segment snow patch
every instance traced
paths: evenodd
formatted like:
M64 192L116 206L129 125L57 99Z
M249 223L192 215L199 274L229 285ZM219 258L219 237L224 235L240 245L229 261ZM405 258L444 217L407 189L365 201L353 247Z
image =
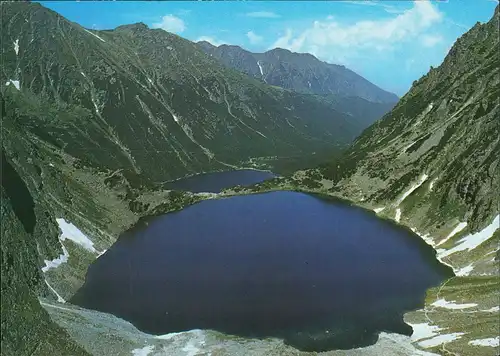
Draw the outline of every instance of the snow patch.
M57 292L48 282L46 278L45 281L45 282L49 289L56 295L57 299L58 302L62 303L66 303L66 302Z
M491 238L495 231L498 229L500 221L500 215L498 215L494 218L493 222L482 230L476 233L467 236L458 241L459 244L452 248L448 250L443 250L438 254L440 258L446 257L454 253L467 250L470 251L474 249L490 238Z
M97 38L101 41L103 42L107 42L99 36L86 29L83 30L85 31Z
M456 276L468 276L473 270L473 265L471 264L467 266L462 268L455 272Z
M452 237L463 230L467 225L467 222L460 222L450 233L449 235L437 244L437 246L438 246L444 243L450 239Z
M494 338L489 338L473 340L469 341L469 344L472 345L477 346L481 346L496 347L500 346L500 337L496 337Z
M465 309L475 307L478 305L475 303L458 304L454 303L454 301L449 302L444 299L440 299L435 301L435 302L431 304L432 306L439 307L447 309L455 309L453 310Z
M430 325L427 323L411 324L407 323L412 327L413 331L413 332L411 336L411 341L416 341L432 337L437 335L440 330L443 330L438 326L434 325Z
M419 179L419 181L409 188L401 197L398 201L397 204L398 205L401 203L412 193L419 187L427 180L428 176L427 174L423 174Z
M311 88L311 83L312 82L308 81L308 87Z
M497 253L497 251L500 249L496 248L498 249L495 249L489 252L484 256L486 256Z
M86 77L85 73L82 71L80 72L83 77Z
M19 39L18 39L13 43L14 45L14 49L17 57L19 50Z
M186 352L186 356L194 356L198 354L198 353L202 350L195 345L195 340L190 340L182 349L182 351Z
M96 258L98 258L104 254L107 250L108 249L105 249L101 252L100 252Z
M398 208L396 210L395 220L396 222L400 222L401 216L401 210L402 209Z
M194 356L198 354L204 350L200 349L205 345L205 335L204 330L194 329L192 330L183 332L171 333L168 334L155 336L156 339L166 340L170 340L179 336L190 336L186 344L182 347L181 351L185 352L187 354L184 356Z
M146 346L142 348L132 350L132 355L135 356L147 356L153 351L155 347L154 345L149 345L151 346Z
M178 117L174 114L172 114L173 118L176 123L179 123L179 121Z
M20 90L20 82L18 80L14 80L10 79L12 80L7 81L5 85L7 86L11 84L14 85L17 90Z
M500 311L500 307L498 306L494 306L496 307L493 307L489 309L485 310L480 310L483 312L498 312Z
M53 163L49 163L50 168L51 167L54 167L54 164Z
M58 218L56 220L62 233L59 237L59 241L61 244L63 252L60 256L52 260L44 260L45 266L40 269L45 273L51 269L59 267L62 264L67 262L69 257L69 253L62 242L67 239L71 240L86 249L94 253L98 253L93 246L93 242L89 239L77 228L71 223L67 223L64 219ZM105 250L99 253L98 257L102 255L107 250ZM53 168L53 164L48 164L51 165Z
M169 340L175 337L183 334L187 332L174 332L169 334L159 335L155 336L156 339L167 340Z
M257 64L259 68L261 75L261 76L265 75L263 73L263 69L260 63L260 61L257 61Z
M403 152L405 152L417 142L418 141L415 141L405 147L403 150Z
M432 247L434 247L434 243L432 239L429 234L423 234L417 231L416 228L411 228L411 232L412 231L425 241L426 243Z
M383 349L377 348L373 354L378 356L381 352L385 352L385 354L393 354L392 349L399 355L424 356L438 356L437 354L417 349L413 346L409 337L403 335L392 333L381 332L379 335L379 341L377 341L377 344L382 343L388 345ZM370 348L376 345L374 345L368 347ZM360 350L364 348L359 348Z
M434 178L436 179L432 180L429 186L429 191L430 193L433 189L433 187L438 178Z
M66 222L66 220L61 218L56 219L56 220L62 233L59 240L63 241L67 239L71 240L86 249L90 251L95 253L97 252L93 246L93 242L86 236L75 226L71 223Z
M385 208L386 207L380 207L382 208L377 208L373 209L374 212L378 214L378 213L382 212Z
M46 273L48 271L51 269L56 268L62 264L62 263L66 263L68 261L69 253L61 242L63 253L58 257L52 260L44 260L46 266L42 267L42 272Z
M465 334L460 332L459 333L455 333L440 335L427 340L422 341L418 343L421 347L428 348L434 347L438 346L442 344L448 343L462 337L460 336Z

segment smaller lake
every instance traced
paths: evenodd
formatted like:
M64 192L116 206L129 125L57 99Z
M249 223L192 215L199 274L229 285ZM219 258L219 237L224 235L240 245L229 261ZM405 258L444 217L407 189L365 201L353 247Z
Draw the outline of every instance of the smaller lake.
M155 335L194 329L212 329L230 334L257 338L276 337L301 350L314 351L357 348L375 343L381 331L411 335L411 328L403 322L403 313L423 307L426 290L453 275L451 269L439 264L432 249L416 235L367 211L338 202L301 193L283 191L203 201L178 212L148 219L122 235L112 247L89 267L85 284L72 299L72 303L88 308L110 313L129 321L141 330Z
M203 192L207 192L218 193L227 188L233 187L237 185L247 186L255 184L271 178L277 177L274 173L265 171L245 169L240 170L221 172L217 172L195 175L187 178L181 179L164 184L167 189L188 191L196 193Z

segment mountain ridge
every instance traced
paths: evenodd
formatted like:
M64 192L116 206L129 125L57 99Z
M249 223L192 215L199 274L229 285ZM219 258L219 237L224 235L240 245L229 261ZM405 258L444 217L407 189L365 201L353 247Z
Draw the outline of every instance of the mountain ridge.
M223 66L189 41L160 29L149 29L143 24L124 25L113 30L97 31L86 29L35 3L10 3L3 5L4 26L2 51L5 64L4 71L0 74L7 104L21 106L16 118L25 122L26 127L61 147L74 156L95 164L99 163L117 169L123 166L131 173L142 173L157 181L172 179L195 173L245 166L253 158L273 156L306 156L316 151L334 150L346 146L367 124L365 117L356 118L339 111L333 102L272 87ZM21 90L17 92L10 83L16 81Z
M342 65L331 64L320 60L309 53L297 53L281 48L276 48L260 53L254 53L244 49L240 46L223 44L219 46L215 46L206 41L197 42L199 47L228 67L233 68L270 84L299 92L321 95L335 94L341 96L356 96L372 102L383 103L395 103L400 99L396 95L383 90L356 73Z

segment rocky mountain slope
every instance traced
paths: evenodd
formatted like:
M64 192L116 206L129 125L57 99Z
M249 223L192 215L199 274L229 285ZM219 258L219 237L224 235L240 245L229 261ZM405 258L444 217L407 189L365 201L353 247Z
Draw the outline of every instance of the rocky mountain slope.
M498 125L498 10L490 23L477 25L454 45L443 65L421 78L390 114L363 134L343 157L317 169L297 172L292 178L282 178L258 185L255 189L231 189L219 195L182 193L163 190L154 181L200 169L208 153L193 141L167 108L171 108L181 123L177 111L190 110L190 105L173 104L171 94L194 88L201 93L207 85L193 86L196 65L184 71L171 56L167 66L160 59L169 48L155 49L154 42L173 46L181 38L135 25L91 34L37 4L2 4L2 53L5 65L1 75L1 177L1 355L181 355L203 353L218 355L307 355L282 344L279 340L247 340L207 331L194 331L158 337L141 333L130 324L112 316L79 308L64 302L82 285L88 266L116 240L117 236L144 216L171 211L203 199L275 189L298 189L345 198L413 229L437 249L437 258L453 266L457 277L428 292L425 307L404 317L415 328L413 338L382 333L377 344L364 349L328 352L323 355L446 355L498 355L499 286L498 178L499 158ZM284 95L280 100L313 99L268 87L220 66L195 49L187 46L185 60L201 57L211 74L222 101L220 115L231 121L223 90L234 78L252 93L263 91L255 103L274 102L273 95ZM184 166L177 154L162 157L165 141L187 161L179 147L192 145L200 166L192 162ZM232 117L242 133L231 137L248 143L243 131L260 145L257 134ZM274 105L255 108L260 113L273 113ZM156 115L146 115L135 95ZM153 120L159 115L151 107L166 115L165 122ZM136 59L128 54L127 47L139 51ZM167 132L177 139L169 141L161 139ZM230 93L240 99L246 96L234 90ZM218 150L214 160L224 161ZM148 76L156 87L147 87ZM117 93L107 98L103 107L105 93ZM126 135L134 132L136 140Z
M116 169L123 167L127 172L140 173L154 180L163 181L201 172L248 165L250 159L273 156L277 161L282 157L305 156L315 152L331 151L349 144L367 125L367 119L339 111L331 101L272 87L225 67L202 51L193 43L159 29L150 29L144 24L127 25L105 31L90 31L35 3L2 3L2 50L3 66L0 77L6 103L19 108L13 115L31 132L90 164Z
M346 199L358 205L374 210L376 214L409 227L437 250L437 259L454 268L456 276L438 288L428 291L426 305L423 310L408 314L405 318L414 328L413 342L419 347L443 355L498 355L500 350L498 337L499 323L500 204L500 117L499 86L500 82L498 49L499 43L499 15L497 6L495 14L489 22L484 24L477 23L470 31L457 40L442 64L417 81L391 112L366 130L341 157L316 169L297 172L292 179L279 179L261 184L253 190L284 189L296 189L323 193Z
M225 67L205 54L190 42L161 30L151 30L141 24L120 27L112 31L91 32L36 3L24 2L2 2L2 68L0 75L2 178L2 225L1 262L2 272L1 355L86 355L85 346L78 346L68 338L66 332L53 323L38 302L37 297L47 297L50 302L67 300L83 282L88 265L116 240L118 235L142 216L168 211L207 197L201 194L197 195L165 191L153 183L207 170L227 169L248 164L263 156L267 159L309 155L317 151L330 152L350 142L366 125L365 118L336 110L331 101L271 87ZM83 231L78 237L61 235L61 226L76 226ZM83 233L91 237L91 243L82 245Z
M395 94L385 91L344 66L326 63L319 60L311 54L301 53L294 53L286 49L276 48L263 53L252 53L238 46L230 45L221 45L217 47L205 41L197 43L204 51L227 66L259 79L269 84L298 92L322 95L334 94L343 97L358 97L374 103L395 104L399 99Z

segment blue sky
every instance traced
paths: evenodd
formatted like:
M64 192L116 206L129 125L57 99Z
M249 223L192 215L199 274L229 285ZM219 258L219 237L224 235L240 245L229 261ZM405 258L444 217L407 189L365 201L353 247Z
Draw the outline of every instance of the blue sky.
M255 52L262 52L275 47L286 48L296 52L309 52L324 61L344 65L385 89L402 96L411 86L412 82L427 72L430 66L439 66L454 41L479 21L484 22L490 19L498 2L494 0L428 0L410 1L370 0L366 1L290 1L186 2L182 1L168 2L62 2L42 1L43 5L52 9L87 28L108 29L124 24L143 22L151 27L162 28L193 41L204 39L216 44L234 44Z

